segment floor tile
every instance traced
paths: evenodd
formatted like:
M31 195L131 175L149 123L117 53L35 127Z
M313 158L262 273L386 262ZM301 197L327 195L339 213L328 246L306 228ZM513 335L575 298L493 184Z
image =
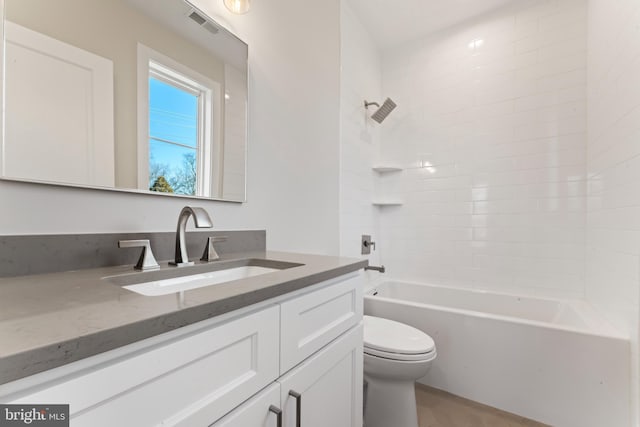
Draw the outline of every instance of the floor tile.
M419 427L549 427L549 426L466 399L451 394L440 390L417 384L416 389L416 395L419 423Z

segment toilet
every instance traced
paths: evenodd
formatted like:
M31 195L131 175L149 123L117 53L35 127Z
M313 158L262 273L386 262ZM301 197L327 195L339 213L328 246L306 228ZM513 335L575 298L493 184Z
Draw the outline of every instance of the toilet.
M367 383L365 401L365 427L417 427L418 423L415 396L415 381L425 375L436 356L435 344L432 338L423 332L408 325L387 319L364 315L364 378Z

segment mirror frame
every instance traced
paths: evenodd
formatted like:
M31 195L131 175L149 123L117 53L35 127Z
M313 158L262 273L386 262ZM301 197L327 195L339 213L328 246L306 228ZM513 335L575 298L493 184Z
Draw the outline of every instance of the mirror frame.
M5 83L5 36L6 0L0 0L0 33L2 37L0 45L0 90L1 112L2 116L0 122L0 181L25 183L57 187L83 189L104 191L135 194L145 196L156 196L183 199L190 199L234 203L247 203L247 194L249 142L249 104L251 95L249 81L250 70L249 59L249 45L225 24L216 20L196 6L190 0L178 0L187 4L195 10L212 20L231 36L247 46L247 68L246 75L247 81L246 110L245 133L246 137L244 163L244 198L240 200L235 200L212 197L157 192L132 188L105 187L72 183L67 183L3 176L5 158L4 153L5 127L5 112L6 108L4 95Z

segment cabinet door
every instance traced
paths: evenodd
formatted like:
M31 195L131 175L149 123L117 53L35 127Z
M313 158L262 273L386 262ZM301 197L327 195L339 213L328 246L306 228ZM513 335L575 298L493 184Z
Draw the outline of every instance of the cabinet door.
M212 425L211 427L281 427L278 421L282 415L280 409L280 387L279 383L274 383Z
M325 427L329 426L342 427L362 427L362 362L363 358L362 337L363 330L361 322L354 328L318 352L279 380L281 387L281 398L284 414L284 427Z

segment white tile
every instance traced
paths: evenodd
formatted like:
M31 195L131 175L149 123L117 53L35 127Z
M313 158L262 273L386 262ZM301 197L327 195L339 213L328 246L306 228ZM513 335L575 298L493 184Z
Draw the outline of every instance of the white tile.
M637 158L640 148L640 91L636 85L637 76L640 71L638 33L640 22L638 3L630 0L615 2L592 0L589 5L589 69L588 84L590 89L588 159L589 186L588 221L588 246L586 287L588 299L605 313L614 324L626 331L637 330L639 322L638 308L639 302L640 241L639 228L640 200L638 186ZM632 380L633 426L639 423L638 407L640 384L638 380L639 364L633 364L631 374ZM638 354L637 332L632 342L632 353Z
M405 198L401 208L381 211L379 220L387 266L407 278L482 286L498 286L504 289L540 289L540 293L572 295L584 293L584 273L587 218L587 67L586 2L577 0L551 0L515 11L499 12L405 48L383 54L382 91L399 100L398 110L380 128L381 159L399 160L408 167L403 180L394 184L378 177L375 191ZM464 41L481 33L486 36L485 50L470 53ZM632 203L619 192L617 203ZM348 177L353 186L363 186L355 177ZM354 163L358 146L346 159ZM599 188L606 188L611 179L600 180ZM433 169L417 167L427 160ZM636 179L626 170L625 182ZM358 198L355 194L345 191L345 197Z

